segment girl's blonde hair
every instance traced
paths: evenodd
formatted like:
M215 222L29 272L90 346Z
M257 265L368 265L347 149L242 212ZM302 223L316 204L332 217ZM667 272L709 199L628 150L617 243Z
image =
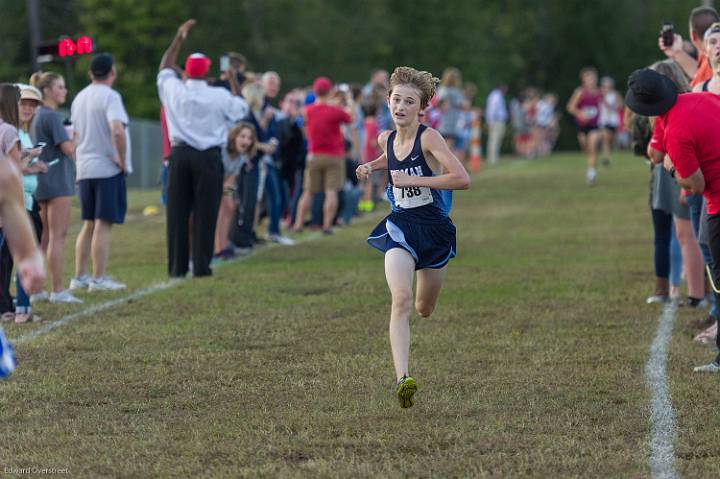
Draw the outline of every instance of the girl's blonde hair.
M228 138L227 151L230 157L234 157L241 153L236 149L236 139L245 128L251 132L252 140L248 153L247 153L250 158L254 157L257 151L258 138L255 127L251 123L244 121L240 121L229 131Z
M257 82L253 82L246 85L242 88L242 94L251 110L251 111L256 112L261 109L263 104L264 94L262 87Z
M45 97L45 89L52 88L55 82L63 79L62 75L54 72L34 72L30 78L30 84L40 90Z
M408 85L416 89L420 94L421 108L426 108L436 92L437 87L440 82L440 80L427 71L419 71L410 67L402 66L404 67L397 67L393 72L390 79L390 88L387 96L390 97L395 87L402 85Z
M459 69L455 67L448 67L443 71L441 83L443 87L450 87L461 88L462 84L462 76Z

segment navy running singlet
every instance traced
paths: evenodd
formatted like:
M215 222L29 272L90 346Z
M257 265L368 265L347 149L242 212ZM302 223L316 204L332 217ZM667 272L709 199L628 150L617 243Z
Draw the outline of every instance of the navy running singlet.
M392 183L391 171L402 171L411 176L435 176L422 153L421 136L427 126L421 125L418 130L413 147L408 157L399 162L394 152L393 144L396 134L395 130L389 136L386 152L388 161L388 178L387 195L392 205L392 212L375 227L368 238L368 243L373 247L385 253L395 248L403 248L415 259L415 269L434 268L443 268L456 254L456 229L448 215L452 204L452 191L434 189L427 187L411 187L397 188Z
M452 204L452 190L439 190L426 187L411 187L397 188L393 186L391 172L399 170L411 176L435 176L435 172L428 165L423 153L421 145L421 135L428 126L420 124L413 147L409 155L401 161L396 157L393 146L397 131L393 131L389 136L386 150L388 163L388 178L387 195L391 203L393 213L406 217L424 220L442 219L448 217Z

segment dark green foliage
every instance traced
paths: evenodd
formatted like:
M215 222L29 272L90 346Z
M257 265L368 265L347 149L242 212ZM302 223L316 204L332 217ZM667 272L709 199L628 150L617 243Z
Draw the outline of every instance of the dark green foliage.
M199 49L214 58L213 72L217 73L218 57L227 50L241 51L249 58L251 71L277 70L283 77L284 89L309 84L317 74L326 74L340 81L365 83L372 68L410 65L429 70L438 76L446 66L456 65L464 72L464 79L479 86L478 105L494 85L505 80L514 92L529 84L560 93L561 108L578 82L577 74L582 65L595 64L601 73L615 77L621 90L630 71L661 58L656 38L663 19L674 21L678 32L687 38L687 19L690 10L698 4L697 0L666 0L661 2L609 0L483 0L390 2L385 0L206 0L198 3L181 0L48 0L40 3L45 39L78 31L95 35L102 50L114 52L120 66L119 90L123 93L131 115L155 119L158 108L154 77L161 56L180 22L190 16L199 19L180 57ZM25 3L19 0L1 0L0 31L4 54L0 56L0 79L21 80L29 73L29 49ZM88 61L80 61L75 67L76 87L83 85ZM570 129L565 127L566 145L574 145ZM64 73L64 66L50 66Z

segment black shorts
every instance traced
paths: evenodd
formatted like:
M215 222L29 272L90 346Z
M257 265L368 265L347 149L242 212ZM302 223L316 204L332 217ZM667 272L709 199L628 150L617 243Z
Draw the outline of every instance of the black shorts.
M126 190L125 175L121 173L113 177L96 179L87 179L79 180L79 194L80 198L82 219L86 221L93 221L97 219L103 220L115 224L120 224L124 223L125 216L127 209L127 197Z
M579 132L577 133L588 134L594 131L598 131L600 129L598 125L579 125L577 127L578 131Z

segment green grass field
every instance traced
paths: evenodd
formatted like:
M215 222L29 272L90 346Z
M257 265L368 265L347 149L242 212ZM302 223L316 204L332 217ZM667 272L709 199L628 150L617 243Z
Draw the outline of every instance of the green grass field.
M382 255L366 246L365 235L380 217L367 218L327 239L304 234L309 241L293 247L266 248L245 260L223 265L211 279L183 281L174 287L81 319L16 345L19 367L10 381L2 382L0 468L67 468L72 477L368 477L576 477L649 478L650 396L643 373L661 309L643 304L654 285L651 228L648 206L648 167L628 154L616 157L594 188L585 186L583 160L577 155L557 155L540 161L503 163L476 176L470 191L457 193L452 216L458 228L458 257L452 262L438 308L430 319L413 318L411 369L420 386L413 409L401 410L393 394L394 376L387 335L390 297L384 280ZM716 412L718 377L692 375L692 366L711 360L713 350L693 344L684 322L705 312L679 312L669 356L668 371L677 425L675 447L677 472L684 478L720 477L720 455L714 443L720 420ZM50 321L165 280L164 218L141 216L143 206L157 203L157 192L132 193L128 224L115 229L110 273L130 285L130 292L85 294L86 304L67 308L40 303L35 310ZM7 325L8 336L18 339L45 324ZM68 240L68 278L78 222Z

